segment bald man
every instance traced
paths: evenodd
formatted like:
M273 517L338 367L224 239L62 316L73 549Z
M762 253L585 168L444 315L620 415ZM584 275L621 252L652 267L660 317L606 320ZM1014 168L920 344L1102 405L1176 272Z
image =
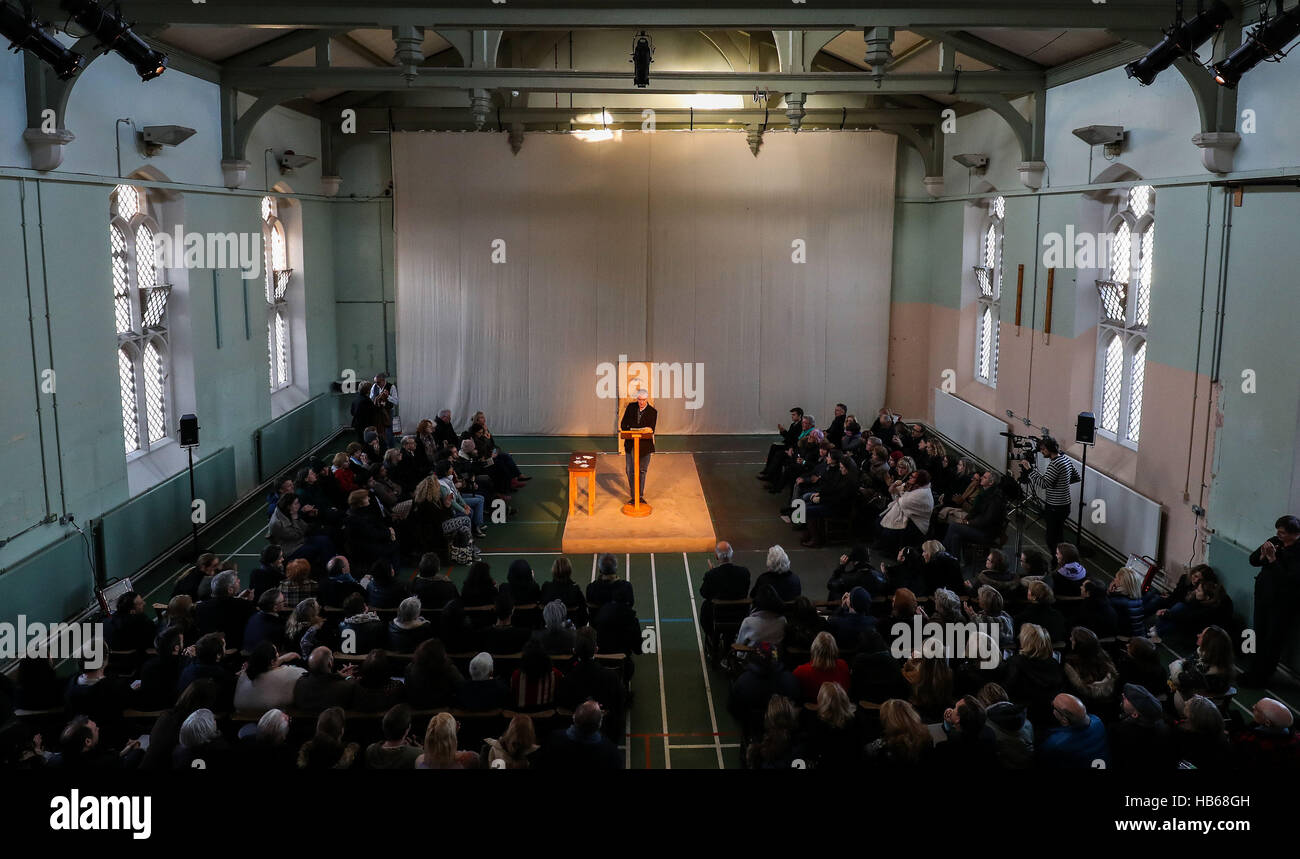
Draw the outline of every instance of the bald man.
M1053 715L1057 725L1049 730L1039 749L1039 765L1045 768L1076 769L1095 767L1103 768L1109 766L1110 760L1109 748L1105 726L1097 716L1088 714L1083 702L1075 696L1062 693L1053 698Z
M1253 724L1233 736L1233 743L1242 768L1248 770L1295 770L1300 764L1300 740L1292 729L1294 720L1293 714L1287 706L1273 698L1261 698L1252 709Z
M321 645L312 651L308 660L308 673L299 678L294 688L293 702L296 709L316 715L334 705L350 710L355 698L356 685L345 675L351 671L337 674L334 670L334 659L330 648Z
M604 714L597 702L589 699L578 706L574 713L574 723L569 728L553 732L544 747L539 762L539 768L561 770L569 772L582 771L614 770L622 768L623 760L616 745L601 733L601 725Z
M713 628L714 608L712 600L736 600L743 599L749 594L751 574L747 568L733 563L733 548L727 541L721 541L715 546L714 558L709 560L709 569L705 574L700 587L700 593L704 601L701 606L700 615L701 627L705 635L711 635Z

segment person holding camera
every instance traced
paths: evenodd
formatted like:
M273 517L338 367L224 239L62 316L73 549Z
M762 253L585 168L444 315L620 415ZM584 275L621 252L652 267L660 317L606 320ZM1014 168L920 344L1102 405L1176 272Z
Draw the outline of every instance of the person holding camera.
M1078 481L1078 475L1071 462L1062 454L1058 442L1049 436L1044 436L1037 441L1037 452L1048 460L1046 468L1040 472L1029 454L1024 457L1020 472L1021 481L1027 480L1034 489L1042 492L1045 524L1045 542L1050 553L1054 553L1056 545L1063 541L1064 525L1069 516L1071 501L1069 491L1070 484Z

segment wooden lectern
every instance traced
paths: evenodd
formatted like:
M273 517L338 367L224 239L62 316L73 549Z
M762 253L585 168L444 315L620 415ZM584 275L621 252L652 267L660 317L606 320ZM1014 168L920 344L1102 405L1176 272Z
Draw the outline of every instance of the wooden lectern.
M619 435L620 440L631 439L633 443L633 503L623 505L622 512L626 515L634 517L644 517L651 514L652 510L651 505L641 502L640 471L640 458L639 453L641 439L653 435L652 429L644 428L628 430L620 430Z

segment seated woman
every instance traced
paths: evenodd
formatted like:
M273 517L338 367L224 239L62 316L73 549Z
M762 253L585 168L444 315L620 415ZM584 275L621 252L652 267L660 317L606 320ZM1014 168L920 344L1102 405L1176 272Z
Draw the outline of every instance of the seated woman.
M1025 623L1019 630L1020 651L1007 660L1006 671L1002 684L1012 701L1027 708L1027 714L1032 724L1046 726L1054 724L1052 699L1066 687L1063 670L1053 654L1051 637L1045 629L1035 624Z
M412 506L411 500L402 488L392 477L389 470L389 464L400 464L400 450L393 449L386 452L383 460L370 466L368 487L396 523L407 518Z
M371 566L369 572L370 582L367 587L366 598L367 604L377 609L395 609L409 595L406 584L397 579L395 568L385 561L377 560Z
M422 606L420 599L412 596L402 600L396 615L387 627L387 648L396 653L413 653L422 642L434 635L434 629L428 620L421 616Z
M933 495L929 487L929 473L923 470L910 473L903 487L894 490L895 498L882 515L879 521L877 548L886 555L893 556L904 546L919 547L926 537L933 508Z
M747 766L752 769L791 769L796 755L796 744L799 740L798 729L798 713L793 701L779 694L773 694L769 702L764 717L762 738L744 750Z
M300 654L291 651L281 656L271 642L264 641L254 648L237 679L234 697L234 708L239 711L260 714L272 709L288 709L292 707L294 687L300 677L307 673L303 666L288 664L300 659Z
M281 547L287 560L306 558L315 570L323 571L326 561L336 553L332 541L325 534L313 534L313 525L300 516L302 504L296 494L286 493L280 496L270 522L268 537L271 542Z
M516 606L535 604L539 602L541 595L541 587L537 584L532 568L525 559L517 559L512 561L507 574L506 588L509 592Z
M486 455L494 455L497 462L502 467L507 478L517 488L533 478L529 476L522 474L512 457L497 445L491 433L487 428L485 414L481 411L477 411L473 417L472 422L467 432L469 438L474 439L480 450L486 449ZM475 427L481 427L481 433L475 431Z
M1075 627L1070 638L1070 653L1065 657L1064 673L1068 686L1084 703L1089 713L1096 715L1109 723L1117 713L1118 670L1098 642L1097 636L1085 627Z
M957 476L952 487L944 497L944 504L938 509L937 518L939 522L964 522L974 502L975 497L982 489L982 478L984 472L977 470L973 462L967 459L961 459L958 465Z
M872 567L869 560L869 552L866 546L857 543L848 553L841 555L838 566L832 573L827 585L828 591L827 602L838 602L844 594L856 587L863 587L874 596L885 595L886 585L884 574Z
M783 614L784 604L774 587L764 584L753 598L753 607L748 617L742 622L736 639L737 643L752 647L764 642L777 646L783 643L787 621Z
M986 557L986 564L977 577L977 585L989 585L999 590L1005 598L1013 595L1020 586L1019 576L1008 568L1006 558L1003 552L997 549L992 549Z
M333 650L338 644L337 629L330 625L320 610L320 606L316 598L306 598L296 605L285 627L286 638L297 645L297 652L305 658L318 646L326 646Z
M543 709L553 705L562 674L554 665L553 661L539 641L531 640L524 646L519 668L512 673L510 684L512 706L525 710Z
M1199 671L1205 682L1203 694L1217 703L1224 700L1229 690L1235 682L1237 674L1233 642L1231 638L1220 626L1208 626L1197 635L1196 642L1197 646L1195 654L1190 660L1180 659L1171 664L1169 673L1174 674L1189 662Z
M788 554L779 544L768 548L765 571L758 576L749 594L753 600L764 586L769 585L775 590L779 600L786 602L795 600L802 592L800 579L792 570Z
M552 564L550 581L541 586L539 601L543 603L559 600L563 602L576 627L586 626L588 621L586 598L581 589L573 580L572 564L566 556L558 556Z
M466 607L477 607L495 604L498 593L498 586L492 577L489 564L482 561L475 561L468 569L466 579L461 589L461 602Z
M857 470L848 455L838 451L831 451L829 467L824 477L816 485L818 490L804 495L808 532L801 542L804 546L812 548L823 546L826 540L826 519L831 518L846 518L851 514L857 488Z
M1106 587L1098 581L1085 580L1082 586L1082 600L1076 604L1071 616L1068 620L1069 625L1083 626L1093 631L1100 638L1109 638L1117 635L1118 621L1115 610L1108 597Z
M905 662L902 671L904 679L908 682L912 690L910 702L922 719L928 722L937 722L942 720L944 711L950 706L953 695L953 676L950 668L944 659L936 658L912 657Z
M938 589L945 588L963 593L966 589L958 559L945 550L944 544L937 540L926 540L918 550L912 547L905 547L899 550L898 559L900 563L888 570L891 584L896 587L905 586L917 593L928 596Z
M491 738L485 740L485 746L481 757L489 768L497 761L501 761L504 769L527 769L531 767L534 754L539 750L532 718L526 714L516 713L511 720L505 732L499 739Z
M1055 597L1052 591L1045 582L1040 580L1029 583L1027 604L1015 613L1015 621L1018 635L1020 629L1027 625L1036 625L1044 629L1052 642L1065 641L1066 631L1066 621L1061 612L1054 607Z
M413 709L427 709L448 706L455 700L457 689L466 681L448 657L442 641L432 638L424 641L417 647L413 658L405 673L405 689L407 700Z
M277 587L283 596L287 605L296 605L306 598L316 596L318 592L318 583L311 578L311 566L305 559L299 558L286 563L284 570L284 579L278 583Z
M1166 638L1188 638L1210 625L1221 626L1229 624L1232 618L1232 603L1225 590L1211 572L1204 575L1183 600L1173 603L1170 607L1157 609L1154 636L1157 641Z
M361 593L351 593L343 602L343 619L340 625L340 642L350 642L348 653L365 654L376 648L386 646L387 626L375 612L367 605L365 596Z
M395 668L386 650L376 649L366 655L356 671L356 690L351 709L362 712L384 712L401 700L404 691L403 684L394 678Z
M1117 572L1108 589L1109 598L1117 614L1119 625L1119 634L1139 637L1147 635L1146 612L1141 593L1141 578L1132 568L1124 567Z
M457 726L456 719L448 713L437 713L429 722L424 741L424 750L415 762L415 769L477 769L480 765L479 755L471 751L460 751L457 746Z
M554 600L545 604L542 610L544 628L533 633L533 637L538 640L549 654L556 655L571 656L574 652L578 632L569 618L567 609L562 601Z
M1058 596L1080 596L1082 583L1087 577L1087 571L1080 562L1080 557L1077 547L1069 543L1059 543L1056 548L1057 569L1053 572L1050 584Z
M823 683L828 682L837 684L846 692L850 684L850 670L847 662L839 657L839 649L833 636L828 632L822 632L817 635L812 644L809 661L797 667L793 673L800 686L804 701L815 701Z
M370 492L365 489L356 489L348 495L349 510L346 519L349 547L349 559L354 566L363 568L376 560L383 560L396 567L399 561L399 549L396 533L386 522L381 511L371 503Z
M866 753L873 768L911 768L927 763L933 750L933 739L923 720L914 707L905 700L891 699L884 702L880 711L882 736L867 746Z
M788 620L784 641L787 650L792 649L810 650L817 635L828 630L829 622L827 618L818 612L812 601L805 596L800 596L795 601L794 607Z
M997 642L1000 651L1007 652L1014 649L1016 643L1012 618L1005 612L1003 596L999 590L989 585L981 585L977 592L977 607L966 606L965 612L972 622L997 626L999 632Z
M863 751L863 739L860 725L854 717L855 709L843 686L837 683L824 682L815 696L816 710L805 710L805 750L810 767L828 770L855 770L860 767Z

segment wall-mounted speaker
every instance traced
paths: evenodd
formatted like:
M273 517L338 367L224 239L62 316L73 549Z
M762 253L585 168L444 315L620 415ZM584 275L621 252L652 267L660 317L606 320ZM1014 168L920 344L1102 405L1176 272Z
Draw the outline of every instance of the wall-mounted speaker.
M1095 444L1095 417L1093 413L1089 412L1081 412L1078 416L1076 426L1076 442L1081 444L1090 445Z
M181 416L179 423L179 436L180 446L184 448L191 447L197 447L199 444L199 425L196 415L192 414L186 414Z

